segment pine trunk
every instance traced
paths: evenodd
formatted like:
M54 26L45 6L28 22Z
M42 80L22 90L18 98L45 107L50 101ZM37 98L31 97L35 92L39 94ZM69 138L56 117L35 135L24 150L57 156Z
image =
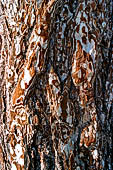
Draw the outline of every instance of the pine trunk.
M44 0L1 0L0 5L0 135L0 169L3 170L85 170L113 170L113 122L112 99L112 90L113 86L112 77L112 72L113 56L112 47L113 43L112 38L112 1L110 0Z

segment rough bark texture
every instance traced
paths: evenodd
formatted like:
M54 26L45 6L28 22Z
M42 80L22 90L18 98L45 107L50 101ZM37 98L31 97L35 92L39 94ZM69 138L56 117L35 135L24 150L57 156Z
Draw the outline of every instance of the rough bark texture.
M113 128L112 93L113 84L112 79L112 72L113 56L112 47L113 43L112 38L112 1L110 0L28 0L1 0L0 3L0 135L0 169L3 170L64 170L98 170L102 169L113 170L113 142L112 138Z

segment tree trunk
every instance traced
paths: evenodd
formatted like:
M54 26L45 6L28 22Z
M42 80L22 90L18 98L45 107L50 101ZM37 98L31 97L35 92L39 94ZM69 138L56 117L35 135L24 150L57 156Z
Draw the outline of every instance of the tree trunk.
M113 147L113 142L112 138L113 128L112 95L112 89L113 85L112 78L112 68L113 56L112 47L113 43L112 38L112 0L67 0L63 1L59 0L1 0L0 5L0 135L0 170L59 170L101 170L113 170L113 161L112 157Z

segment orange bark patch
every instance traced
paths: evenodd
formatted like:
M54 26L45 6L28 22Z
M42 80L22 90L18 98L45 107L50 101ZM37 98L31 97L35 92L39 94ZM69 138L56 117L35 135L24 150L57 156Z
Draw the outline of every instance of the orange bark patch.
M84 5L80 4L79 9L80 11L83 10L83 6Z
M34 125L38 125L39 119L38 121L38 116L36 114L33 118L33 123Z
M22 95L24 95L24 91L21 87L20 84L21 78L20 81L18 83L16 88L15 89L13 96L13 106L16 102L16 98L17 99Z
M91 3L92 10L95 10L96 8L96 3L94 2Z
M93 130L92 128L89 132L88 127L84 129L83 130L81 135L80 146L84 145L83 144L87 147L88 147L93 143L95 143L96 139L96 137L94 133L93 134ZM90 126L91 128L91 125Z

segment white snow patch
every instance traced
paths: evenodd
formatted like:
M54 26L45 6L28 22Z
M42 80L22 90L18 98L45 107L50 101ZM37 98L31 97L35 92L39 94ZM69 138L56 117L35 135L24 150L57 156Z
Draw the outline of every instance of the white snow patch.
M66 122L67 120L67 124L68 122L71 126L72 122L72 116L68 116Z
M91 39L91 44L89 41L85 46L85 51L90 54L90 51L95 47L95 43L94 40Z
M11 84L9 81L6 85L7 89L8 88L12 85Z
M95 54L93 56L93 60L95 60L95 58L94 58L96 53L95 48L95 43L93 39L92 38L90 43L88 40L86 45L82 43L81 34L82 33L77 33L76 31L75 36L76 40L79 40L81 42L83 50L87 53L91 54L89 55Z
M30 59L31 54L32 56L33 51L32 50L29 52L28 59Z
M55 94L57 94L59 91L59 89L54 86L54 88L53 86Z
M27 70L27 66L24 71L24 79L25 83L29 84L29 83L31 79L32 78L28 69Z
M81 15L81 11L79 11L76 19L76 23L79 24L81 20L80 21Z
M85 131L85 137L88 137L88 133L89 132Z
M25 89L25 84L24 80L21 80L21 88L24 89Z
M20 158L19 161L19 163L22 167L24 164L24 159Z
M18 43L16 44L15 45L16 51L16 55L19 55L20 51L20 44Z
M83 13L83 17L87 20L88 20L88 17L84 11Z
M62 27L62 32L61 37L63 40L64 36L64 32L66 27L66 23L64 23Z
M59 105L57 112L58 116L61 116L62 111L60 106Z
M35 33L34 35L30 42L33 43L31 42L36 42L38 38L38 37Z
M20 165L24 165L24 159L20 158L23 153L22 150L22 146L20 144L16 144L15 151L16 156L16 160Z
M85 68L87 68L87 64L85 63L84 62L82 66Z
M97 159L98 157L98 153L96 149L92 152L93 158L93 159Z
M31 21L31 25L33 25L34 20L35 20L34 9L32 9Z
M97 123L98 122L94 121L94 127L96 131L97 129Z
M12 164L11 170L17 170L16 166L14 165L16 164Z
M17 130L17 134L20 136L18 137L22 137L22 133L18 127Z
M88 82L90 82L92 77L93 76L88 76L87 78Z
M27 14L24 21L27 26L27 24L28 16Z
M13 155L14 152L10 144L10 153Z
M48 40L47 40L43 43L42 48L45 49L46 49L48 44Z
M18 125L17 121L13 120L12 125L11 123L11 128L12 128L16 125Z
M49 85L52 85L53 77L50 73L49 78Z
M37 31L38 34L42 33L41 32L41 28L39 27Z
M67 78L67 74L65 73L63 73L61 77L62 82L63 81Z

